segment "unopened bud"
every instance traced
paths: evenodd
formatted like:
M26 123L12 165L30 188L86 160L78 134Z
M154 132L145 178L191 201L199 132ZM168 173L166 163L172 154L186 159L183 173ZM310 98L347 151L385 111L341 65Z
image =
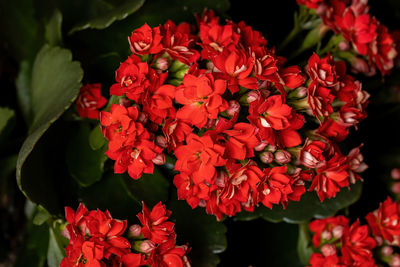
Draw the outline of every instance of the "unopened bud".
M394 251L392 247L390 246L386 246L382 247L381 251L383 255L387 257L393 254L393 250Z
M268 151L271 152L275 152L277 150L277 146L273 145L269 145L267 148Z
M266 164L267 164L271 163L274 159L274 155L271 152L267 151L266 152L262 152L259 156L261 161Z
M400 169L398 168L394 168L393 170L392 168L391 175L392 179L397 180L399 180L400 178Z
M123 97L118 100L119 104L127 108L127 107L131 106L131 100L130 100L127 98Z
M286 164L290 162L291 160L291 156L289 152L283 150L279 150L274 154L275 158L275 161L280 164Z
M333 227L332 232L334 237L337 239L341 238L343 235L343 233L344 227L340 225L336 225L338 226Z
M69 231L68 232L67 228L63 228L65 229L61 232L62 236L63 236L68 239L72 239L71 238Z
M377 246L381 246L383 243L383 238L379 236L376 236L374 237L377 243Z
M391 258L390 267L400 267L400 255L396 254L397 255L394 255L392 259Z
M137 238L141 236L141 226L137 224L136 224L129 226L129 230L128 237L131 238Z
M152 160L153 163L157 165L164 165L166 161L165 155L163 154L158 154L160 155L156 155Z
M332 233L329 231L326 230L321 233L321 237L326 240L330 240L332 237Z
M345 51L349 50L350 46L348 41L345 40L341 41L338 45L338 46L341 51Z
M400 182L395 182L397 183L394 183L391 187L392 192L396 194L400 194Z
M334 245L330 244L324 244L321 248L321 253L326 257L331 256L336 254L336 247Z
M254 149L256 151L260 151L264 150L264 148L269 144L265 141L261 141Z
M140 112L138 118L138 120L137 121L143 124L146 124L148 120L148 116L147 113Z
M258 92L254 91L250 91L247 95L247 101L249 104L257 100L258 100L258 99L260 96Z
M157 59L155 63L155 68L160 70L163 71L167 70L169 66L169 63L167 58L165 58L161 57Z
M303 98L307 96L308 94L308 88L307 88L303 86L300 87L295 90L296 96L298 98Z
M165 136L159 135L157 136L156 137L156 144L162 148L166 148L168 145L167 138L166 140Z
M150 240L145 240L143 241L135 242L134 246L135 250L136 250L142 253L147 254L151 253L156 247L154 243Z
M352 65L353 71L355 71L357 73L368 73L369 71L369 67L367 63L364 59L358 57L353 60Z
M229 102L229 106L227 110L226 111L227 114L232 117L236 114L240 112L241 107L238 101L234 100L230 100Z

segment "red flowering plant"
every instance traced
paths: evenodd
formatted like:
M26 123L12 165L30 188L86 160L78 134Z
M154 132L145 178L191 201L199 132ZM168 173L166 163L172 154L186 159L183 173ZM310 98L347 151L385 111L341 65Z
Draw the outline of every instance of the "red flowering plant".
M178 198L187 201L192 208L199 206L206 208L207 213L215 215L219 220L225 215L232 216L243 210L252 211L260 204L272 209L273 205L281 204L284 208L292 201L299 201L306 191L316 191L321 202L328 198L333 198L343 187L347 187L361 179L358 174L366 168L358 147L345 156L337 144L347 138L350 127L355 127L366 115L365 108L368 103L369 94L361 89L361 83L348 73L344 61L337 61L329 54L321 58L316 54L312 55L303 71L299 66L285 66L286 59L276 55L275 50L267 48L267 41L259 32L242 22L238 24L228 20L224 23L211 11L206 11L197 18L198 35L187 22L176 25L171 21L151 29L147 24L133 31L129 41L132 53L116 72L116 83L111 86L110 94L119 97L118 103L111 105L110 111L101 111L100 116L101 129L108 142L107 156L114 161L114 173L127 173L134 179L138 179L144 174L152 174L155 165L165 165L167 154L175 156L174 170L178 171L173 181L178 191Z
M400 213L399 204L388 197L384 202L380 203L379 209L369 213L366 217L367 224L361 224L359 218L351 225L348 218L342 215L312 221L308 226L309 229L312 233L312 240L301 243L302 245L309 246L308 253L304 258L309 258L309 266L317 267L324 266L387 266L399 266L400 260L400 255L396 252L399 245L398 241L400 236L400 228L398 221ZM308 229L304 235L308 235Z

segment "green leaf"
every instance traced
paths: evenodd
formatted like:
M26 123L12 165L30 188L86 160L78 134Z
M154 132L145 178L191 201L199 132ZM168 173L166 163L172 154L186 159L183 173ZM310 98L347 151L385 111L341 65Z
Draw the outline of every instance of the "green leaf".
M293 201L289 203L285 210L281 206L275 205L272 210L271 210L263 206L256 208L254 212L241 212L235 216L235 220L252 220L260 217L271 222L277 222L284 221L290 223L299 223L308 221L314 218L323 218L333 216L338 211L352 204L358 200L361 194L362 186L361 181L351 186L351 190L344 188L339 192L335 198L331 199L326 199L322 204L320 201L315 192L307 192L298 203Z
M47 221L47 220L51 218L51 216L47 210L40 206L37 207L38 211L34 217L33 220L33 224L37 225L41 225Z
M11 131L13 127L13 122L15 122L15 114L14 110L8 109L10 108L0 107L0 142L6 138L9 133L11 133Z
M167 208L172 211L172 217L175 221L175 227L177 235L177 244L182 245L188 243L192 249L189 256L194 266L205 267L217 266L220 261L217 254L222 252L226 249L227 243L226 237L225 235L227 230L224 224L217 222L215 216L207 215L204 209L200 208L193 209L184 201L174 200L168 203Z
M123 175L115 174L111 172L107 172L100 181L88 187L83 188L80 195L82 200L89 209L98 209L104 210L108 209L114 218L122 219L126 219L134 221L136 220L136 214L141 211L141 204L129 191L125 184Z
M47 263L49 267L58 267L65 256L64 248L64 244L66 247L66 240L61 234L60 228L58 224L54 222L54 226L49 228L49 236L50 236L48 249L47 256Z
M163 175L157 167L154 170L153 174L143 174L142 177L137 180L133 179L127 175L123 176L125 177L124 181L132 194L140 201L144 201L146 205L151 206L155 205L161 201L164 203L168 200L168 195L169 183L167 179Z
M56 47L52 47L45 45L38 54L34 63L32 74L31 92L32 116L32 122L29 128L29 134L22 146L19 153L17 163L17 171L16 171L18 186L28 199L35 203L43 206L50 211L46 205L55 207L55 203L50 200L50 196L58 195L47 186L42 187L44 180L39 181L42 177L30 174L25 177L23 171L25 162L33 151L36 144L52 123L54 123L71 104L77 95L81 86L80 82L83 76L83 72L78 62L72 60L72 56L69 50ZM36 165L39 164L47 164L39 158L35 158L30 161L31 167L43 166L41 171L46 172L46 165ZM38 181L30 180L26 179L38 179Z
M307 265L309 264L309 260L314 251L313 251L311 239L310 234L308 228L308 223L303 223L298 225L299 227L298 243L297 246L298 255L302 264Z
M89 144L92 150L98 150L104 146L106 142L105 142L106 140L102 133L100 125L98 125L92 129L89 135Z
M90 1L90 6L88 7L91 14L88 14L88 18L86 18L75 26L73 28L70 32L71 33L89 28L99 29L103 29L109 27L115 20L121 20L125 18L139 9L144 4L145 0L125 0L121 5L120 1L112 1L99 0L95 1Z
M103 149L93 150L89 144L89 135L91 131L89 125L84 123L80 123L79 127L73 133L70 140L69 145L66 152L66 157L67 165L72 177L78 182L81 186L86 187L100 180L102 176L104 164L107 159L104 147Z
M57 45L61 45L62 41L62 16L61 12L57 9L56 8L52 16L49 21L45 26L45 37L48 44L53 46Z
M30 125L31 119L31 98L30 94L31 90L32 68L33 63L29 60L25 60L20 63L19 72L15 83L17 91L17 97L19 108L26 123Z

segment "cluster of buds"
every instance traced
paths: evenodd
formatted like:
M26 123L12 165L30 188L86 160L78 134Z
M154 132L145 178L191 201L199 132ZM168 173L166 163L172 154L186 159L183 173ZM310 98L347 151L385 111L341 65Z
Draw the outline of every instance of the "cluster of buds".
M86 267L104 267L109 266L118 267L135 267L142 266L163 267L167 266L182 267L191 267L186 255L190 249L186 246L176 246L176 234L174 230L174 223L168 221L171 212L164 207L160 202L150 211L143 202L143 211L137 215L140 221L141 225L136 224L129 227L129 231L126 239L123 235L127 227L127 221L113 219L108 211L104 212L97 210L90 211L81 203L76 212L72 208L65 207L66 219L68 223L63 233L65 237L69 239L69 243L65 250L67 255L62 261L60 267L71 267L75 266ZM128 239L134 240L131 243Z
M339 216L315 220L309 224L309 228L314 234L312 239L312 243L315 251L310 258L310 267L334 266L338 267L351 266L383 266L380 264L386 264L392 267L400 267L400 255L394 251L399 247L400 235L400 208L399 203L394 202L388 197L383 203L381 203L379 209L369 213L366 217L368 224L364 225L360 225L359 219L350 226L349 219L343 216Z
M311 56L303 72L299 66L285 66L285 58L276 55L274 49L268 49L266 40L259 32L242 22L237 24L227 20L223 25L212 11L206 11L198 18L197 31L192 31L195 27L186 23L176 25L170 21L163 25L152 28L146 25L134 30L129 40L132 53L116 72L116 83L111 86L110 93L121 98L119 104L112 104L110 111L100 112L100 121L103 133L108 141L108 157L115 160L114 171L120 173L127 172L134 179L138 179L144 173L152 173L155 165L165 164L165 152L175 156L177 160L174 169L179 172L174 178L179 198L186 200L191 207L204 206L207 212L221 219L224 215L231 216L242 210L253 211L255 206L261 203L270 208L279 203L285 207L291 201L298 201L307 190L316 191L321 201L327 198L335 197L342 187L346 187L360 179L358 174L366 168L358 146L347 155L341 153L337 144L347 138L350 127L355 127L366 115L365 109L369 96L361 87L361 83L346 73L346 65L329 55L322 58L315 54Z
M369 14L368 0L296 0L299 4L304 5L316 12L322 18L321 30L330 29L334 31L334 33L343 37L343 41L338 44L338 48L343 51L349 51L352 53L347 55L348 59L352 64L354 71L363 73L370 76L374 75L377 69L384 75L388 74L394 67L395 60L398 54L396 50L396 42L400 33L390 33L385 25L381 24L377 19Z

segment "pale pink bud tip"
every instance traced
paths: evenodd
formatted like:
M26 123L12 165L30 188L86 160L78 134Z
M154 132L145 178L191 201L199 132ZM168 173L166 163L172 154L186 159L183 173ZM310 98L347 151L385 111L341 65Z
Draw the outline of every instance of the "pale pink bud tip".
M392 247L390 246L386 246L382 247L381 251L383 255L387 257L393 254L393 250L394 251Z
M398 255L393 256L393 258L391 260L390 266L393 267L400 267L400 255L396 254Z
M400 182L397 182L393 184L391 188L392 192L396 194L400 194Z
M168 64L168 59L164 58L158 58L155 63L155 67L160 70L164 71L168 69L169 65Z
M289 152L282 150L280 150L275 153L275 161L280 164L286 164L290 162L291 160L291 156Z
M162 148L166 148L168 145L168 143L165 137L160 135L158 136L156 136L156 144Z
M155 249L155 245L152 241L148 240L145 240L141 242L139 246L139 250L143 253L147 254L151 252L151 251Z
M391 173L391 177L395 180L399 180L400 178L400 170L399 168L395 168L393 169L392 169Z
M152 162L157 165L164 165L166 161L165 155L163 154L159 154L158 156L157 154L155 158L153 158Z
M338 45L339 49L343 51L345 51L349 50L350 46L348 41L344 40L345 41L341 41Z
M230 100L229 103L229 107L226 111L226 112L228 115L233 117L235 114L239 113L241 108L239 102L235 100Z
M247 102L250 103L254 102L255 101L259 98L259 94L258 93L254 91L250 91L248 94L247 98Z
M326 240L330 240L332 237L332 233L330 231L326 231L326 230L321 233L321 237Z
M271 163L274 159L274 155L270 152L266 151L268 152L264 152L260 154L260 159L263 163L267 164Z
M336 254L336 247L334 245L330 244L326 244L321 247L321 253L326 257L331 256Z
M133 224L135 225L131 225L129 228L129 233L134 237L139 237L141 234L141 226L137 224Z
M338 226L333 227L332 232L334 237L337 239L341 238L343 234L344 227L340 225L336 225Z

